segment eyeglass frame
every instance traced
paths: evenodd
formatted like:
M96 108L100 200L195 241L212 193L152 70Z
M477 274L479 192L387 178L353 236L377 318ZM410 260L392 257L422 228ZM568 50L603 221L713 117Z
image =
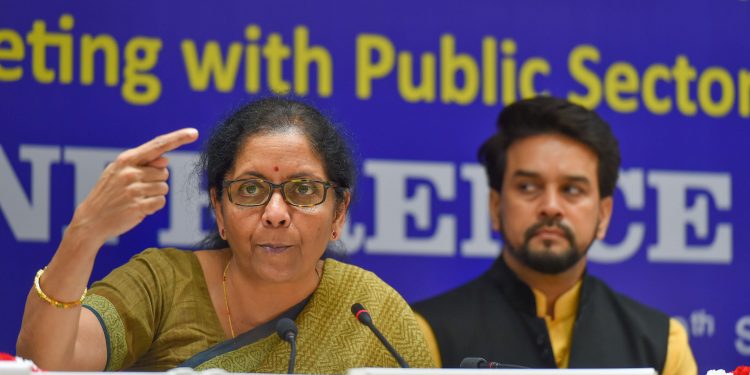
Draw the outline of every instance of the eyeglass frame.
M313 179L301 178L291 179L278 184L276 184L268 180L260 178L241 178L243 179L227 180L222 180L222 187L227 193L228 198L231 203L237 206L244 207L259 207L268 204L275 190L279 190L285 203L295 207L313 207L324 203L327 198L327 192L329 188L334 188L335 190L344 189L333 182ZM269 193L265 200L261 203L249 205L236 203L232 198L231 190L229 188L231 184L238 182L249 181L254 181L252 180L264 182L271 186ZM287 197L284 188L285 185L291 182L309 182L322 183L324 187L322 200L318 203L309 205L301 205L290 202Z

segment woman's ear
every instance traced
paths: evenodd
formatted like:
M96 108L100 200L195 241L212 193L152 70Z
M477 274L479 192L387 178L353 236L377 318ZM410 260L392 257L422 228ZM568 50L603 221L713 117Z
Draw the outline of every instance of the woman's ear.
M221 234L222 239L225 239L224 232L224 222L221 201L220 197L217 196L217 192L216 188L211 188L209 193L210 195L210 200L212 209L216 218L218 232Z
M351 200L351 194L349 190L345 190L344 197L341 202L336 204L334 215L333 219L332 232L331 236L332 240L336 240L340 237L343 230L346 219L347 214L349 205Z

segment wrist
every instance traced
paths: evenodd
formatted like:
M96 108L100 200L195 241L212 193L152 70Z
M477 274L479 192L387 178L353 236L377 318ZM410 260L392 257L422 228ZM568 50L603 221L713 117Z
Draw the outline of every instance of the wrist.
M88 288L84 287L81 297L78 300L67 302L60 301L46 294L41 287L41 283L40 279L48 267L39 270L36 275L34 279L34 289L36 293L40 299L48 304L57 308L65 309L74 308L80 306L83 302L86 296Z
M100 248L104 245L107 239L101 238L97 235L101 232L87 226L73 221L65 230L62 237L58 251L62 251L75 253L76 259L89 258L93 261Z

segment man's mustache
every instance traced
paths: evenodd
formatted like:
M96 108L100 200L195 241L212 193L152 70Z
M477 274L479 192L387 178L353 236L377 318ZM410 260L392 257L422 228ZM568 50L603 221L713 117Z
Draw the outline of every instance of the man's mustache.
M524 238L527 244L531 239L536 233L536 232L545 227L554 227L560 229L563 233L565 238L572 244L574 243L574 236L573 232L567 225L563 224L560 218L554 217L544 218L530 227L525 231Z

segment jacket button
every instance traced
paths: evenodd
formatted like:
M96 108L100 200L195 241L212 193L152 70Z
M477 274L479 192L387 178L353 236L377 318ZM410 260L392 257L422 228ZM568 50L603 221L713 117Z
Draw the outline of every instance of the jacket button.
M537 340L536 341L537 345L541 346L542 345L545 343L545 336L542 334L541 334L537 336Z

